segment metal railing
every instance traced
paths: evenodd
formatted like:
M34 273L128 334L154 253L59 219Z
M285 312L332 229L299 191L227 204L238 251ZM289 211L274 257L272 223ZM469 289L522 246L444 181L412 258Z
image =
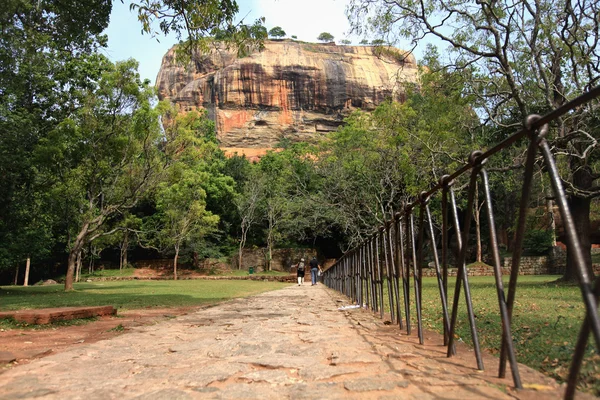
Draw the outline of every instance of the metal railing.
M532 115L527 118L523 128L485 152L475 151L470 154L468 163L450 175L446 175L431 189L420 194L419 198L396 213L393 219L377 229L375 233L358 246L347 253L324 273L324 283L384 317L384 282L387 288L391 320L411 335L410 295L412 275L419 343L424 344L421 296L423 263L426 231L430 241L443 315L444 340L449 358L456 352L454 341L461 287L465 293L466 307L478 370L484 369L475 320L466 264L467 249L472 216L467 212L461 226L453 185L457 178L470 173L466 210L472 210L478 182L482 185L485 201L492 261L502 328L499 377L505 377L506 361L509 363L515 388L522 388L511 331L511 323L520 265L526 218L534 172L534 164L539 151L543 158L563 223L569 250L572 254L586 311L586 316L581 329L569 373L565 398L573 398L589 335L593 333L597 349L600 354L600 319L598 313L598 300L600 296L600 278L590 276L555 160L545 137L550 122L600 95L599 86L544 116ZM507 294L503 282L491 193L485 163L491 156L509 147L525 137L529 138L509 284ZM458 254L456 261L457 274L451 311L448 304L448 239L450 227L456 231ZM441 196L441 241L434 230L429 201L434 196ZM441 262L435 243L442 242ZM418 231L415 230L415 215L418 208Z

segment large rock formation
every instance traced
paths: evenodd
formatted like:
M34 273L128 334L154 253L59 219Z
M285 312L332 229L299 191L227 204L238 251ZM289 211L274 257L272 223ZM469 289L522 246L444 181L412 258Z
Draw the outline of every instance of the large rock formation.
M216 124L218 138L223 149L256 156L272 147L283 138L308 141L320 133L335 130L352 110L359 108L369 110L388 98L402 100L406 82L416 82L418 70L413 56L393 48L362 46L340 46L333 44L316 44L285 40L265 42L265 50L238 59L232 51L217 50L205 55L196 56L188 66L176 64L174 48L165 55L156 82L160 99L169 99L185 110L205 108Z

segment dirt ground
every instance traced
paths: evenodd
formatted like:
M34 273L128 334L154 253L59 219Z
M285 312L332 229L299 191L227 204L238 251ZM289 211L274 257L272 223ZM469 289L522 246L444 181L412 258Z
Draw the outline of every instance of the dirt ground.
M57 353L78 346L112 338L127 332L134 326L152 325L180 315L186 314L200 307L191 307L154 309L142 309L119 312L117 316L104 316L83 325L78 325L31 329L18 329L0 330L0 352L9 352L17 359L13 363L0 365L0 373L13 366L27 363L34 359Z
M184 315L201 307L195 306L193 307L167 308L153 308L124 311L119 310L117 316L105 316L81 325L46 327L39 327L35 329L0 329L0 354L7 352L12 354L17 360L8 364L0 363L0 373L13 366L26 364L32 360L53 354L78 346L112 338L127 332L133 327L155 324L180 315ZM168 275L171 271L143 268L135 270L135 276L142 279L150 279ZM183 272L186 277L193 274Z

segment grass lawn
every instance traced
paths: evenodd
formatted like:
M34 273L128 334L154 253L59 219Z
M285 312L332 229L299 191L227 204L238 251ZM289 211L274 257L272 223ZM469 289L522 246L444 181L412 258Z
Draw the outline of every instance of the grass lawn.
M559 276L519 276L515 306L513 312L512 332L516 351L517 361L536 369L560 381L565 381L585 313L585 309L579 287L575 286L558 285L554 283ZM469 277L471 291L480 345L493 354L499 355L501 339L501 325L497 294L493 277ZM423 278L422 308L424 328L443 333L443 323L440 297L436 278ZM579 389L600 395L600 356L595 350L593 340L589 343L579 381ZM465 342L472 346L469 323L467 317L464 294L462 287L460 301L456 335ZM416 311L414 307L414 286L411 280L411 319L416 332ZM453 298L455 278L451 277L449 281L449 308ZM508 290L508 276L505 280L505 290ZM507 376L511 375L507 366ZM387 289L384 297L387 301Z
M120 309L136 309L150 307L169 307L192 306L218 302L234 298L244 297L289 286L289 283L237 280L233 281L227 280L187 280L175 281L171 280L159 281L130 280L83 283L75 283L73 292L64 292L64 285L59 285L20 287L16 286L5 286L0 288L0 311L56 307L81 306L112 305Z
M105 269L97 270L90 274L88 273L82 273L81 277L82 281L88 278L109 277L129 277L134 275L135 268L125 268L120 270L118 269Z

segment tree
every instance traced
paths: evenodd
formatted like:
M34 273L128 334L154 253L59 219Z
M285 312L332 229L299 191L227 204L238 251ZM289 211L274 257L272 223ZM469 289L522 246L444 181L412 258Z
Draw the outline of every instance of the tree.
M179 163L170 170L170 178L159 186L157 196L156 214L152 217L157 223L156 241L161 249L172 248L174 252L173 263L173 271L174 281L178 277L177 272L178 260L182 246L190 239L204 236L217 225L219 218L206 210L206 194L202 187L202 181L206 176L193 168Z
M350 45L352 43L351 40L346 39L342 39L344 40L341 40L341 44L346 45Z
M290 189L291 181L289 177L291 170L284 157L280 154L273 152L268 152L261 160L259 164L261 179L269 183L265 187L263 204L262 208L263 212L263 218L266 223L266 236L267 252L265 256L266 260L266 269L271 271L272 256L273 250L276 244L282 237L282 233L280 229L283 220L289 216L288 204L293 195Z
M236 0L197 0L180 2L169 0L141 0L131 2L130 9L138 11L138 18L142 25L142 31L154 36L158 34L153 28L155 21L159 21L159 29L164 35L174 32L181 41L178 50L181 55L190 55L195 51L208 52L214 37L228 46L236 48L240 56L246 55L254 48L263 49L263 42L267 37L267 29L263 26L264 18L259 18L252 24L245 24L243 20L236 24L233 19L239 10ZM184 61L187 57L181 57Z
M366 39L362 39L359 43L359 44L364 45L368 45L369 43L370 42Z
M448 3L432 0L416 3L409 0L390 2L375 0L354 0L348 10L354 30L359 32L365 29L364 20L366 9L377 10L370 22L370 27L383 36L403 36L411 39L415 44L426 35L432 35L450 45L452 57L445 63L470 76L466 89L478 97L478 112L486 118L485 124L498 130L517 130L527 115L556 108L597 84L600 76L600 33L597 29L599 6L596 1L586 0L575 3L544 0L539 2L476 2ZM598 178L598 126L596 113L597 101L593 101L560 118L552 128L549 137L559 165L567 167L563 170L569 203L591 277L590 204L592 199L600 196L600 187L595 183ZM564 280L575 280L574 260L571 250L567 248L568 258Z
M385 44L385 41L382 39L375 39L371 41L371 45L376 46L381 46Z
M50 191L54 204L68 218L66 222L70 228L68 244L68 267L65 282L65 290L73 290L73 276L77 259L84 246L101 236L113 233L104 231L107 220L121 214L136 205L140 198L157 183L164 167L158 148L160 131L156 112L151 108L152 90L147 83L140 83L136 69L138 64L132 60L113 65L105 59L103 63L104 72L94 88L88 90L83 99L83 106L70 117L65 119L45 138L41 139L36 154L44 179L50 182Z
M421 75L421 85L418 89L407 87L406 103L388 102L379 105L373 113L355 112L346 119L346 125L322 142L316 160L316 170L323 180L321 188L323 204L329 205L336 230L345 234L345 249L351 248L373 233L372 228L390 220L403 204L412 199L424 189L423 182L437 181L465 161L464 146L470 141L471 131L478 126L478 121L470 106L471 99L462 95L462 80L455 74L424 69Z
M105 38L99 35L108 23L110 8L105 1L93 0L84 4L62 2L9 0L4 2L0 10L0 98L0 215L0 268L7 268L30 259L36 260L49 255L58 237L54 233L58 218L48 205L49 198L46 181L39 179L34 153L40 139L44 137L81 104L82 94L99 75L98 63L94 51L105 43Z
M286 36L286 34L284 30L281 27L277 26L268 31L268 35L275 38L281 38Z
M260 173L255 169L245 182L242 191L236 198L236 205L241 220L240 227L241 232L238 249L238 268L242 269L243 263L243 252L247 239L248 233L259 216L260 206L264 199L266 183Z
M330 42L334 40L334 36L327 32L323 32L318 35L317 40L324 42Z
M174 279L177 279L177 265L183 246L193 247L194 243L203 240L206 235L216 230L220 217L208 210L208 198L213 197L215 202L225 202L224 198L233 197L232 181L230 177L225 177L217 170L213 170L215 154L219 152L216 146L216 136L214 126L205 113L192 112L180 113L178 107L168 102L161 102L158 108L163 117L163 126L166 143L164 147L169 166L164 179L159 185L154 197L156 212L148 217L145 224L145 242L158 250L165 251L173 250L174 255L173 262Z
M97 89L97 84L105 70L103 58L98 52L106 43L106 37L101 34L108 25L112 4L110 0L92 0L82 3L42 0L5 0L0 9L0 131L0 213L0 268L14 267L31 256L39 258L49 254L73 238L72 225L78 218L71 215L80 213L81 209L73 209L70 201L59 202L55 179L42 179L51 171L46 161L36 156L40 153L48 151L59 130L63 130L78 118L83 120L82 109L90 110L90 93ZM267 34L262 18L250 24L232 22L238 7L234 0L200 0L177 2L168 0L150 1L143 0L129 3L137 11L144 32L152 34L153 22L159 21L159 33L176 32L183 42L179 49L188 53L197 49L206 49L218 32L227 46L236 46L241 54L260 47ZM117 114L115 120L122 120Z
M292 35L291 38L295 40L297 39L297 36L296 35Z

